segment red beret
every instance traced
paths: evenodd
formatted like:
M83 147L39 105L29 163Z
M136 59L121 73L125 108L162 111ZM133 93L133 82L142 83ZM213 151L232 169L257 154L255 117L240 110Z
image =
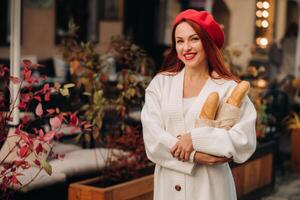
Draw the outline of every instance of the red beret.
M213 17L209 12L205 11L198 11L191 9L189 9L179 13L176 17L173 25L175 26L176 25L185 19L190 20L194 22L199 25L202 29L206 31L213 40L218 47L221 49L224 43L224 33L220 25L215 21Z

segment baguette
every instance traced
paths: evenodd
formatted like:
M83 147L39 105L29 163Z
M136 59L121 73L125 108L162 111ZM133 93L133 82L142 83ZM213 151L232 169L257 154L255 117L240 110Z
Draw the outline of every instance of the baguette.
M201 112L199 116L200 119L204 119L213 120L215 119L216 113L218 109L219 101L219 96L217 92L213 92L211 93L210 93L205 102L202 108Z
M250 88L250 83L247 81L241 81L234 89L227 101L227 103L237 107L240 107L242 100Z

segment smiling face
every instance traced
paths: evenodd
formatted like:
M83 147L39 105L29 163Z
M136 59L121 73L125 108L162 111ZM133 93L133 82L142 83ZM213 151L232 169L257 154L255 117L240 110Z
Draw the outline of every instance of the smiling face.
M175 32L175 41L177 54L179 59L184 63L186 67L199 67L206 62L206 55L201 40L199 36L193 28L186 22L181 22L181 23L177 25Z

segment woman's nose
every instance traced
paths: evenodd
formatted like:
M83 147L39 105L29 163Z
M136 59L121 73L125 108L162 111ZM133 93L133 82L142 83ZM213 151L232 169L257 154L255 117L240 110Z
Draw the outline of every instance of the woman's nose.
M184 51L190 51L191 50L191 46L189 42L185 42L184 44L184 48L183 46Z

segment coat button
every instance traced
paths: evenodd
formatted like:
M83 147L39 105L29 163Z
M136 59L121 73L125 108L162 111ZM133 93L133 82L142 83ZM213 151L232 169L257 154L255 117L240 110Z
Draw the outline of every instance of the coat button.
M181 190L181 186L179 185L175 185L175 189L176 191L180 191Z

